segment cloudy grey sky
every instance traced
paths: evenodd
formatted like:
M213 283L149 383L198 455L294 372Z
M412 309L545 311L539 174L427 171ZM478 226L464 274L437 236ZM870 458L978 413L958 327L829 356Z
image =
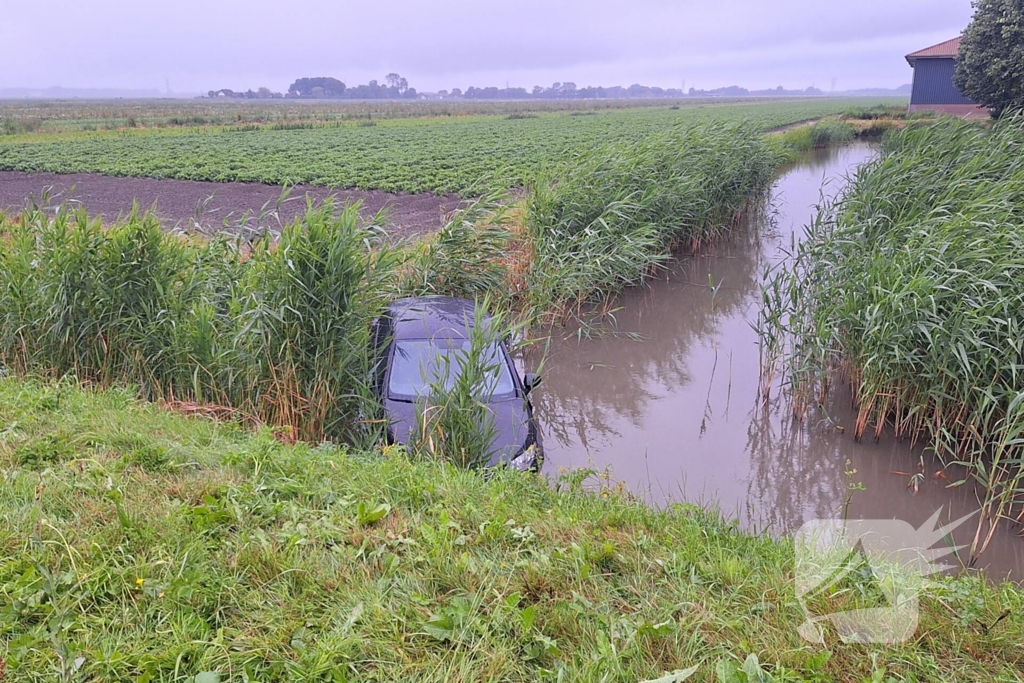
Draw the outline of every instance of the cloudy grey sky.
M0 20L0 87L109 87L164 88L166 80L177 93L196 93L222 87L284 90L298 76L334 76L352 86L397 70L418 90L507 84L526 87L570 80L580 86L641 84L703 89L735 84L751 88L817 86L828 91L835 77L838 89L910 83L911 72L902 55L957 35L972 16L970 0L291 0L4 0Z

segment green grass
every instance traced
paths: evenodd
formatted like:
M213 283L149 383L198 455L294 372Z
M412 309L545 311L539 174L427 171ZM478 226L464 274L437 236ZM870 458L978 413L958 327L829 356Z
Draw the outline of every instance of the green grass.
M407 192L458 192L471 195L483 187L505 188L526 183L544 169L560 162L567 154L580 153L605 144L643 140L679 124L742 123L763 131L793 123L838 114L852 106L850 99L817 99L813 100L733 102L722 104L692 104L673 110L666 106L604 110L590 116L572 116L572 112L544 112L533 118L510 118L501 115L445 116L381 120L369 127L343 121L290 130L249 124L168 129L125 129L109 131L25 135L0 137L0 170L103 173L107 175L221 181L245 181L277 184L294 183Z
M134 391L87 391L72 385L5 378L0 379L0 633L0 669L10 681L209 681L214 673L223 681L639 681L698 665L693 681L746 680L716 678L716 668L732 676L753 653L766 681L955 681L1016 680L1023 664L1024 599L1013 585L990 587L980 578L947 579L925 594L918 636L904 646L843 646L831 636L825 648L800 641L795 629L804 619L793 593L791 544L740 534L714 516L684 505L657 511L606 488L586 489L576 473L556 486L506 470L487 476L394 453L361 453L330 446L283 446L265 432L249 433L236 426L175 415L133 399ZM1009 616L988 630L1005 609Z
M828 119L811 124L799 126L769 135L768 139L772 145L790 158L794 158L797 154L831 146L846 144L852 141L855 137L854 129L848 124L842 121L834 119ZM881 128L881 123L875 126Z
M869 104L862 106L854 107L843 112L842 117L845 119L867 121L880 120L907 119L907 107L905 103L893 104L885 103L883 104Z
M860 410L855 436L892 425L897 436L925 442L946 462L962 462L988 491L983 518L971 557L982 553L998 522L1016 517L1024 500L1024 470L1021 465L1024 425L1022 317L1024 298L1024 118L998 123L992 130L951 118L932 125L915 124L886 138L882 159L859 170L851 187L835 205L823 209L791 264L768 284L761 331L770 359L784 352L798 413L820 402L834 382L848 381Z

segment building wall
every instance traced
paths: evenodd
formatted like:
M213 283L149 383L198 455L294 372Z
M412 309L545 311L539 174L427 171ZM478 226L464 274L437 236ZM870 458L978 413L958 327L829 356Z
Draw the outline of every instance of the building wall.
M953 84L953 78L955 63L954 58L920 58L915 63L911 106L940 104L947 105L974 105L972 101L964 96Z

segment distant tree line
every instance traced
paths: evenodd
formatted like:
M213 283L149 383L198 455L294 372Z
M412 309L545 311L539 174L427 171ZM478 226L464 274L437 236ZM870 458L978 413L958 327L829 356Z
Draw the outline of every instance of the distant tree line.
M628 87L617 86L609 87L592 87L578 88L574 82L554 83L549 89L538 85L529 91L524 88L509 88L501 89L494 87L480 88L470 87L464 92L457 88L450 92L442 90L436 95L441 98L486 99L504 100L515 99L627 99L691 97L802 96L824 95L823 91L812 86L804 90L784 90L781 85L775 89L752 91L742 87L734 86L709 90L698 90L691 88L686 93L683 89L665 88L635 84Z
M342 81L331 77L303 77L293 82L286 93L275 93L262 86L256 91L235 92L228 89L208 92L208 97L222 97L242 99L264 99L279 98L302 99L357 99L362 100L387 99L539 100L580 99L629 99L697 97L779 97L824 95L823 91L812 86L804 90L787 90L780 86L776 89L752 90L736 86L707 90L664 88L634 84L628 87L579 87L573 82L555 83L551 87L535 86L530 90L520 87L501 88L493 87L442 90L436 93L420 93L409 85L407 79L396 73L390 73L385 78L386 86L372 79L368 84L349 87Z
M477 88L472 86L463 91L456 88L450 92L443 90L436 94L439 98L488 99L537 99L548 100L571 99L609 99L682 97L685 93L680 89L666 89L635 84L627 88L622 86L604 87L590 87L578 88L574 82L556 83L550 87L534 86L531 91L520 87L500 89L495 87Z
M696 90L691 87L687 95L698 97L712 97L716 96L735 97L744 97L748 96L759 97L767 97L778 96L782 97L803 96L817 96L826 94L821 89L811 86L803 90L788 90L780 86L774 89L750 90L737 86L730 86L711 90Z
M256 91L235 92L229 89L208 92L207 96L212 98L221 97L240 99L267 99L278 98L301 99L417 99L419 95L415 88L409 87L407 79L396 73L389 73L385 79L388 85L382 85L373 79L367 84L348 88L344 82L332 77L305 77L295 80L289 87L286 94L272 92L263 86Z
M237 92L227 88L219 90L209 90L206 97L215 98L219 97L223 98L244 99L272 99L285 97L281 93L269 91L271 90L265 87L261 87L256 91L250 90Z

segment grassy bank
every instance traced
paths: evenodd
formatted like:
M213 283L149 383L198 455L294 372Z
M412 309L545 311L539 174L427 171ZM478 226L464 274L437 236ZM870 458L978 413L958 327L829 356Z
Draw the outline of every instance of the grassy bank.
M800 154L820 149L848 144L856 140L871 142L879 142L890 132L904 128L906 124L904 119L888 118L866 119L841 117L826 119L809 124L796 126L785 130L772 133L767 136L768 143L784 157L791 161L798 159Z
M939 117L936 113L923 112L908 117L905 106L880 105L876 106L852 108L837 116L825 118L812 123L796 125L768 134L768 143L792 160L801 153L850 143L855 140L879 142L891 131L902 130L912 118L917 124L932 122Z
M786 130L774 133L768 136L769 143L779 149L791 159L802 153L848 143L855 139L855 130L850 124L836 119L829 119L809 124L796 126Z
M1021 392L1021 311L1024 306L1024 168L1020 152L1024 139L1024 119L1003 121L991 130L951 118L930 126L916 125L887 138L881 160L860 170L847 194L820 214L790 268L768 285L762 331L770 360L785 352L798 413L820 402L833 381L849 381L860 410L856 436L891 425L897 436L924 441L945 460L963 462L988 489L987 512L973 550L981 553L996 522L1017 516L1024 491L1021 462L1024 427L1024 396Z
M793 594L791 546L740 534L710 515L682 506L658 512L611 491L587 493L574 474L554 489L540 480L505 471L488 477L394 453L361 453L332 447L284 446L269 435L165 412L125 391L87 391L72 385L0 378L0 515L0 669L10 681L211 681L394 681L639 681L698 665L693 681L742 681L740 666L755 654L765 681L950 681L1013 680L1022 667L1022 594L1008 585L991 589L979 578L948 579L925 594L918 637L902 647L844 646L831 638L824 648L803 643L795 628L805 619ZM851 604L849 593L832 597L831 608ZM989 629L1005 609L1011 614Z

